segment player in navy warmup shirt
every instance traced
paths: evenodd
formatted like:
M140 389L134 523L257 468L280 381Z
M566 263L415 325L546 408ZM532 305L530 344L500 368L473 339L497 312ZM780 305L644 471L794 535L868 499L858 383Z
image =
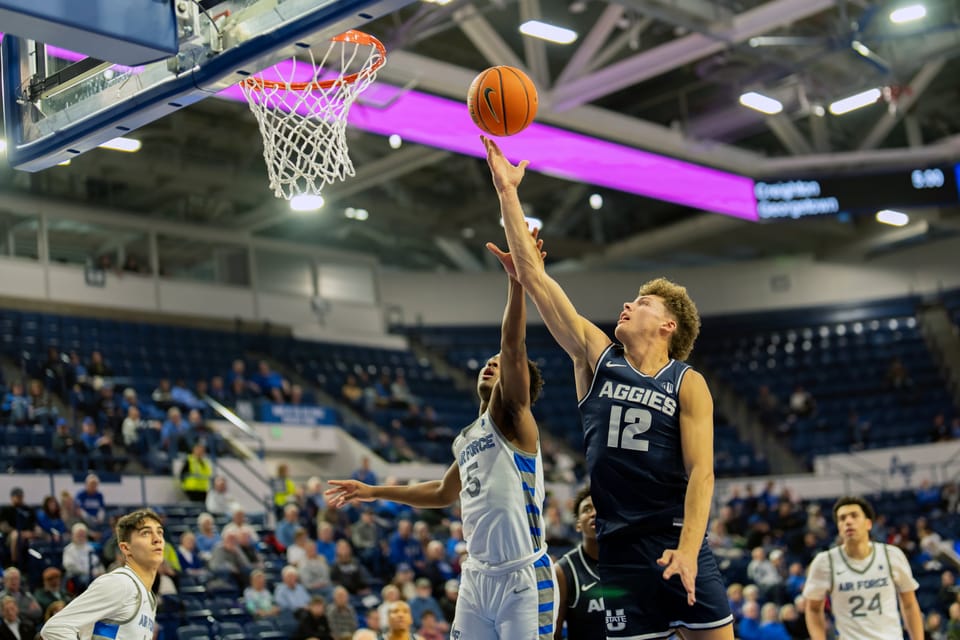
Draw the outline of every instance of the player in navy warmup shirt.
M537 307L547 328L573 360L596 518L599 546L599 574L602 582L607 639L626 640L665 638L679 627L687 640L733 640L732 618L722 580L705 536L714 487L713 458L713 401L703 376L682 362L690 353L700 326L698 311L684 288L662 278L643 284L635 298L623 304L614 333L617 343L579 313L561 287L546 273L539 249L531 242L518 193L526 164L512 165L492 140L483 138L495 188L499 197L509 254L488 243L509 274L514 274Z

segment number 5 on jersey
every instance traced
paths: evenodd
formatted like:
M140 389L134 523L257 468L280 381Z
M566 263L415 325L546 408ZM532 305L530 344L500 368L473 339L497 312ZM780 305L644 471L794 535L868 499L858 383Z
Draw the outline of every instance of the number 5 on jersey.
M632 407L628 408L620 405L613 405L610 414L607 447L639 451L649 451L649 440L637 437L650 429L652 422L652 415L648 410Z

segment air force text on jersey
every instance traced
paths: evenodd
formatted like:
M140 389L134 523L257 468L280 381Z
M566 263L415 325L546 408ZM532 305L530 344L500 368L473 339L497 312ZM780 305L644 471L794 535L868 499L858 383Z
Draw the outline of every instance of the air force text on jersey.
M874 589L886 587L889 585L889 581L887 577L880 577L878 578L863 580L859 580L855 582L839 582L837 586L838 591L845 592L855 590L861 590Z
M458 461L459 466L465 466L466 462L478 454L487 449L495 447L494 437L493 434L488 434L480 438L469 442L460 453Z
M603 385L598 395L601 398L609 398L628 401L644 405L670 416L676 415L677 403L675 399L649 388L637 387L622 383L615 383L608 380Z

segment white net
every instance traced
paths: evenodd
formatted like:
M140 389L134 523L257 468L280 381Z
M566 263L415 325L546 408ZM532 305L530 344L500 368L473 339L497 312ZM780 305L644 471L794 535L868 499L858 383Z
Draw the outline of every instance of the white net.
M289 59L239 84L259 125L264 144L264 154L271 187L278 198L290 199L301 194L318 195L326 185L354 175L355 171L348 153L346 134L348 112L358 95L370 85L384 60L384 50L378 40L361 33L352 31L332 39L319 65L309 48L309 60Z

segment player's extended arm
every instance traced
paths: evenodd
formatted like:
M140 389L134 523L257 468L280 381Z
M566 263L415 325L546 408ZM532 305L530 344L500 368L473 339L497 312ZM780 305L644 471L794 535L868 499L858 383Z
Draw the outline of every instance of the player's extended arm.
M459 496L461 485L458 465L455 461L447 470L442 480L438 480L418 483L412 485L396 486L370 485L354 480L329 480L330 488L324 492L331 505L340 507L353 500L365 502L381 499L407 504L419 508L441 508L453 504Z
M909 591L899 593L901 613L907 630L911 640L923 640L924 636L923 619L922 613L916 595L916 591Z
M500 376L497 390L491 399L491 413L498 424L511 426L520 449L535 454L538 446L538 434L537 425L531 411L530 390L530 374L525 343L526 315L525 295L521 286L514 278L508 277L508 294L501 329Z
M565 621L567 610L567 590L568 590L566 577L563 568L558 564L554 564L555 577L558 593L558 608L556 612L556 618L554 636L554 640L563 640L563 626Z
M818 600L808 599L806 603L805 616L806 623L810 640L826 640L826 618L824 608L825 600Z
M714 487L713 438L713 401L703 376L694 370L688 370L682 382L679 393L680 414L679 419L683 460L688 477L684 509L683 523L677 550L667 550L659 562L667 567L663 575L666 580L675 574L679 575L688 595L688 605L695 603L695 581L697 573L699 553L705 536Z
M522 179L527 162L514 166L505 157L497 145L490 138L482 137L487 153L488 163L499 198L507 242L512 256L517 278L536 306L548 329L560 345L575 362L584 361L592 368L601 353L610 343L610 339L596 326L580 315L564 291L546 272L535 241L528 231L517 190Z

